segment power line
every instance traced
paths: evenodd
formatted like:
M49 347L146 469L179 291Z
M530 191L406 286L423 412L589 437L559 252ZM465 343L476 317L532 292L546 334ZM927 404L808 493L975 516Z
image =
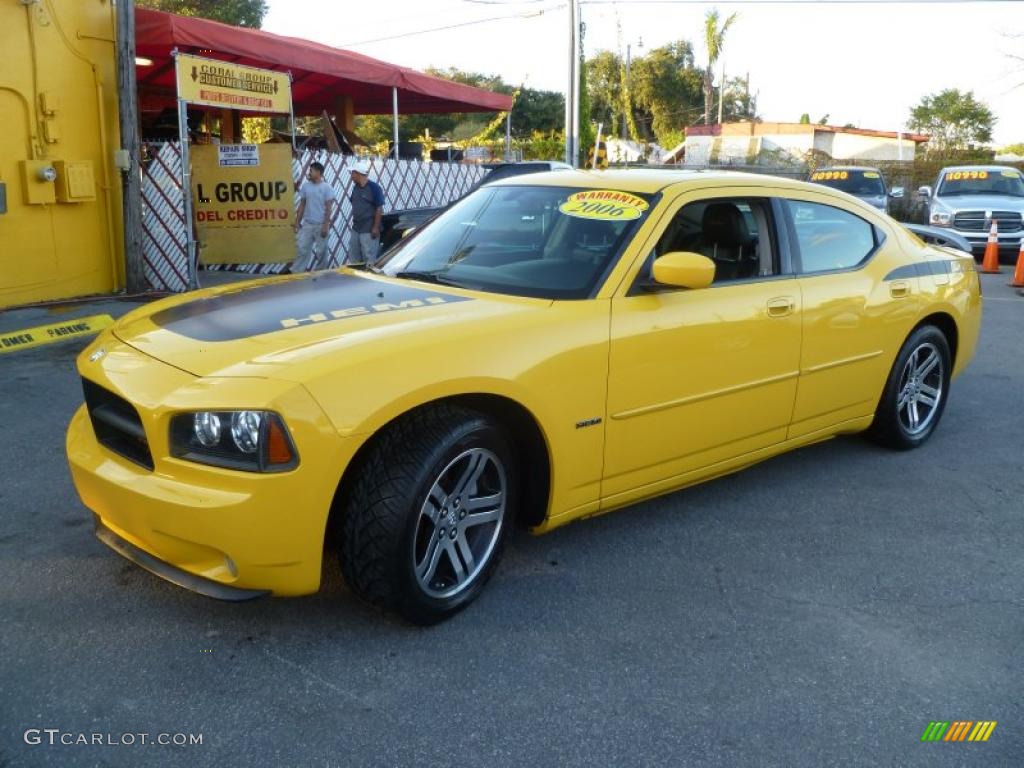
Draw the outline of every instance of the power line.
M1017 4L1021 0L828 0L824 2L820 0L721 0L723 5L750 5L759 6L782 5L842 5L865 4L898 5L932 5L955 4ZM710 0L579 0L580 5L615 5L628 6L651 5L708 5Z
M485 5L503 5L534 4L548 2L548 0L461 0L464 2Z
M338 47L347 48L409 37L481 24L500 20L515 19L526 19L538 17L549 11L558 10L565 7L565 3L527 13L518 13L475 20L437 27L355 42L343 43Z

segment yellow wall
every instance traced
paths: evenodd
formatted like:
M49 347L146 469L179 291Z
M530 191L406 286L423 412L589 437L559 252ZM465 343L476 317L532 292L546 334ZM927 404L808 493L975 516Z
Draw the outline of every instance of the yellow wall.
M23 0L0 0L0 184L6 185L7 211L0 214L0 307L106 292L123 287L123 244L119 171L112 167L114 151L119 146L114 10L110 0L36 0L24 6ZM49 167L61 171L56 182L38 181L39 169ZM58 200L62 187L70 187L74 201Z

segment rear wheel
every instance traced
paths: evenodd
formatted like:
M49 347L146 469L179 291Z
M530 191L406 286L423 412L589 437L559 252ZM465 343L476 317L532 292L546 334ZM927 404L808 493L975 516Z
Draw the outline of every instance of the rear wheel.
M926 325L915 330L904 344L896 358L881 399L869 434L878 442L893 448L904 450L919 447L931 436L940 421L948 396L951 368L951 357L947 339L936 326Z
M362 463L343 508L340 527L342 569L348 583L361 598L386 609L394 610L416 623L435 623L462 609L478 596L497 564L513 520L516 502L517 472L509 442L498 425L481 413L455 406L437 406L403 416L378 436Z

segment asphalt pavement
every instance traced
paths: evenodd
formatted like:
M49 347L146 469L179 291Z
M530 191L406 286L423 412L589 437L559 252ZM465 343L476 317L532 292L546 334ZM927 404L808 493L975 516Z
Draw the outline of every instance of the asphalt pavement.
M0 356L0 766L739 766L1021 766L1024 758L1024 297L1006 286L1005 274L984 277L985 310L978 356L953 388L936 436L921 450L894 454L856 437L841 438L768 461L732 476L537 537L519 533L481 599L453 620L431 629L414 628L361 605L349 594L333 561L317 596L228 604L192 595L118 557L93 537L91 516L74 493L64 456L64 430L82 395L73 364L81 338ZM985 743L921 742L926 726L932 721L997 721ZM43 324L51 309L0 314L0 331ZM60 318L127 311L130 301L60 308Z

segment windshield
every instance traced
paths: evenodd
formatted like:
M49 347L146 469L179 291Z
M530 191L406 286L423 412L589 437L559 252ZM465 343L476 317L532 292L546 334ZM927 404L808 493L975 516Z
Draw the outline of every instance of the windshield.
M1024 198L1024 180L1020 171L1011 168L982 170L978 169L951 171L945 171L937 194L945 196L966 195L1005 195Z
M650 197L613 190L577 189L557 187L511 186L481 188L454 205L423 229L405 239L388 252L379 268L386 274L499 293L553 299L577 299L589 297L617 259L620 253L648 212Z
M822 184L856 196L878 196L885 195L885 190L880 171L869 170L821 170L811 174L810 181Z

